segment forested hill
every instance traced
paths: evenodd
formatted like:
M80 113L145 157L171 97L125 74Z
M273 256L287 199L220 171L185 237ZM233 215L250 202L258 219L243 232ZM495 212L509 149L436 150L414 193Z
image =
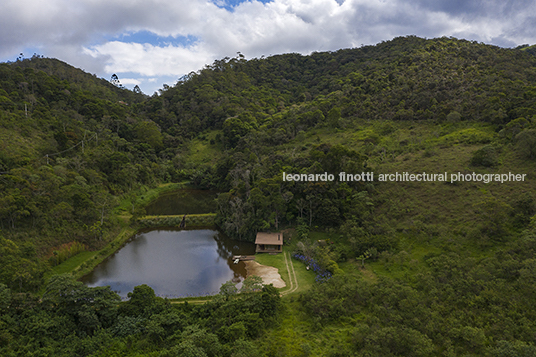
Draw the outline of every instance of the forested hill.
M409 35L371 46L308 55L288 54L257 59L225 58L186 76L151 97L122 88L54 59L35 57L0 65L0 311L0 352L7 355L63 350L63 355L102 354L111 343L122 355L172 353L195 347L198 355L231 355L234 346L230 336L238 332L251 355L323 355L412 356L465 355L484 356L535 355L536 312L534 308L536 183L536 64L532 46L507 49L451 38L423 39ZM172 307L152 297L147 286L139 290L147 299L117 310L117 295L107 289L93 290L62 277L53 278L47 288L45 276L88 263L85 253L59 266L66 259L82 251L97 251L108 245L124 229L138 229L149 189L176 181L219 190L216 221L221 230L235 238L252 241L258 231L294 231L289 249L299 257L310 257L323 274L311 288L286 300L291 317L274 324L294 332L295 338L267 328L257 318L276 319L276 291L266 291L266 306L239 300L219 300L198 309ZM406 173L498 175L523 174L524 180L485 183L481 181L407 182L341 182L338 172L383 174ZM333 174L336 180L305 182L283 180L282 174ZM62 289L79 296L74 311ZM248 303L247 320L234 320ZM209 351L200 336L220 352ZM35 297L45 289L45 298Z
M393 121L476 122L491 123L498 132L514 120L521 127L535 114L536 88L536 58L522 49L511 50L450 38L427 40L415 37L402 37L373 46L307 55L289 54L245 61L241 54L235 58L226 58L180 79L176 86L164 88L159 96L148 97L120 88L57 60L37 57L0 65L0 90L1 124L0 168L2 179L0 222L7 235L17 235L18 229L37 228L41 236L54 235L52 242L39 244L39 251L74 238L92 246L91 231L79 229L105 221L103 212L112 206L112 199L141 185L191 178L198 184L229 190L232 182L254 163L239 158L208 162L192 160L190 139L211 137L211 147L257 155L258 178L268 178L278 174L277 169L259 163L266 158L265 148L286 144L299 134L317 128L354 129L357 120ZM262 227L274 226L279 217L265 217L247 229L248 235ZM379 135L393 130L386 127L378 132L365 133L361 141L379 144ZM364 155L373 154L370 148L340 155L351 155L356 166L362 165ZM298 165L304 170L318 151L312 150L310 155ZM207 130L212 131L209 136L198 135ZM326 147L319 150L330 158ZM343 220L343 212L336 222Z
M298 131L313 127L326 119L330 110L334 109L344 120L353 118L407 120L445 119L450 114L459 119L483 121L503 125L516 118L533 114L536 57L522 51L505 49L466 41L444 38L429 40L413 37L404 37L372 46L306 55L288 54L247 61L240 57L218 61L202 70L184 77L175 87L164 90L161 97L149 99L146 110L153 120L166 129L176 128L186 135L192 135L207 128L221 128L226 119L233 116L238 136L242 136L247 129L266 125L268 135L292 138ZM318 108L324 117L313 114Z
M386 123L393 121L432 121L436 123L479 122L491 124L496 132L509 126L524 128L535 113L536 89L536 57L526 52L526 48L512 50L450 38L427 40L415 37L402 37L373 46L307 55L289 54L245 61L241 54L235 58L226 58L180 79L176 86L163 88L160 95L149 97L120 88L57 60L37 57L0 65L1 148L0 165L2 181L0 221L7 235L29 227L37 228L45 236L58 229L63 232L41 248L74 238L93 246L88 229L84 234L80 228L106 221L96 206L111 206L112 199L141 185L190 178L198 184L229 190L237 177L253 163L239 158L208 162L192 160L192 143L200 144L210 136L210 148L256 154L258 178L271 178L279 170L261 163L267 155L265 148L286 144L299 134L316 128L353 129L359 119ZM338 154L343 158L350 155L356 167L363 164L364 155L374 155L370 148ZM395 130L386 128L362 134L361 141L379 144L381 134ZM248 229L250 234L261 227L273 226L278 217L263 217L259 223ZM309 156L297 165L304 170L319 151L306 149ZM284 160L277 168L295 164ZM319 150L329 158L328 147ZM198 135L209 129L210 135ZM201 142L187 140L201 137Z
M77 242L91 249L102 246L102 232L112 226L108 220L109 214L116 204L118 196L144 184L152 185L162 180L165 174L157 179L159 160L155 147L162 153L162 136L156 125L135 114L135 107L145 100L146 96L116 86L57 60L36 57L0 65L0 228L2 237L12 241L1 246L8 254L1 254L3 267L0 280L21 290L35 290L41 283L46 261L54 251L59 252L64 244ZM23 275L15 282L17 271Z
M11 79L11 75L17 76L21 74L25 77L23 81L21 77L15 78L14 82L17 83L17 79L21 82L30 84L34 81L41 82L33 76L49 76L48 83L40 83L39 89L33 88L34 91L43 94L47 91L56 92L59 84L53 84L57 80L62 81L71 91L82 90L89 92L93 96L101 100L119 100L130 103L135 103L143 101L146 97L132 91L124 89L120 84L113 85L110 81L103 79L79 69L57 59L51 58L46 58L36 55L32 57L20 60L7 64L16 72L10 75L7 71L3 73L5 82L4 85L9 86L3 90L9 90L16 91L16 88L10 87L7 79Z

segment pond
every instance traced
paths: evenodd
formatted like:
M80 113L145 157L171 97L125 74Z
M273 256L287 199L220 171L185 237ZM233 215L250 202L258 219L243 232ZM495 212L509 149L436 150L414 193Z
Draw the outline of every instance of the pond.
M181 230L170 228L162 228L138 233L123 247L97 267L94 271L81 280L90 287L108 285L124 299L137 285L146 284L153 288L158 296L173 298L180 297L209 295L218 294L221 284L230 280L240 283L246 276L245 263L233 264L232 255L254 255L255 247L253 243L232 240L216 230L205 229L201 230Z
M156 200L149 204L145 209L147 215L172 215L195 214L213 213L216 212L216 205L215 200L217 197L218 192L208 190L186 189L182 189L161 196Z

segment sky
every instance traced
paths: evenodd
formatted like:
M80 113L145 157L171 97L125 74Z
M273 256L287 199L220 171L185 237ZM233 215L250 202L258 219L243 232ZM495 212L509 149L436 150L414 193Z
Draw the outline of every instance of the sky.
M105 79L110 79L112 74L117 74L121 83L128 89L138 85L144 93L151 95L166 85L173 86L180 77L225 57L236 57L239 51L247 59L286 53L300 53L306 55L316 51L327 51L371 45L400 36L413 35L426 38L449 36L505 47L536 43L536 0L260 0L2 0L0 7L0 62L15 61L22 52L25 58L37 54L61 60Z

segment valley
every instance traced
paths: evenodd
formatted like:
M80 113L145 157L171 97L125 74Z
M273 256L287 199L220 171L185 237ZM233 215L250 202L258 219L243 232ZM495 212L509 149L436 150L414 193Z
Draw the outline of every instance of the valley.
M361 356L531 356L536 354L534 294L536 239L536 57L524 48L507 49L453 38L424 39L408 35L370 46L304 55L288 54L247 60L241 56L219 60L150 96L132 92L55 59L37 57L0 64L0 355L9 356ZM217 227L227 238L253 245L257 232L284 232L283 253L256 255L257 263L277 268L286 286L279 289L242 276L240 286L226 278L208 298L166 299L148 283L135 284L126 301L106 286L88 287L78 280L120 249L140 230L179 226L185 213L186 228ZM180 190L202 195L181 212L169 198L170 211L154 211L154 202Z

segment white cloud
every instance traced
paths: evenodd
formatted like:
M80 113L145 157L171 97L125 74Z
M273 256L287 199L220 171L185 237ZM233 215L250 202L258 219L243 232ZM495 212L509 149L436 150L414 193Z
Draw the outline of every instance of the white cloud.
M4 0L0 14L0 58L14 58L26 48L41 48L45 56L56 57L98 75L132 72L140 76L173 78L199 69L217 59L235 55L238 50L249 58L288 52L306 53L372 44L398 36L415 35L424 37L453 36L502 45L513 45L536 42L535 20L536 2L529 0L521 0L515 3L496 0L479 1L475 0L418 0L411 2L399 0L277 0L264 4L256 0L243 2L228 11L207 0L60 0ZM137 31L148 31L160 36L176 38L185 37L196 38L196 42L188 44L178 40L164 45L153 43L142 44L119 40L122 34L130 34Z
M134 72L146 76L179 75L201 68L212 54L197 45L192 46L188 48L170 45L163 47L154 46L150 44L127 43L116 41L104 43L106 44L84 49L84 53L92 56L97 60L102 59L106 62L105 71L109 73L114 72L118 73L129 72Z
M143 81L143 79L129 78L121 78L120 81L121 84L124 85L133 85L131 86L140 85Z

